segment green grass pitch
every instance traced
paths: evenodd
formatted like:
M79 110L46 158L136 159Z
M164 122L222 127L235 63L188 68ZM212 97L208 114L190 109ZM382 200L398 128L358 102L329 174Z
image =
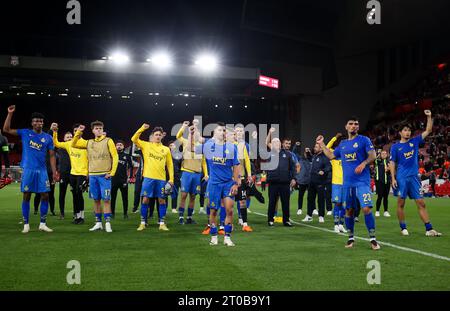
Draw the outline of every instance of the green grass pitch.
M55 230L50 234L37 231L40 216L30 215L31 232L27 235L21 234L21 194L17 183L0 190L0 290L250 290L450 290L450 198L426 199L433 226L444 234L439 238L426 238L413 201L407 201L407 220L410 237L401 237L395 214L395 199L390 197L391 218L380 217L376 219L377 236L380 241L444 257L437 258L385 245L378 251L372 251L367 241L357 240L354 249L344 249L346 237L315 228L333 229L332 218L327 215L325 224L319 224L316 217L311 228L297 224L292 228L286 228L280 225L270 228L266 225L266 218L254 212L265 214L267 208L253 199L248 220L255 230L251 233L242 233L237 225L232 237L237 247L227 248L221 243L215 247L209 246L209 236L200 235L206 220L206 215L194 215L197 225L177 225L177 215L168 210L167 221L170 232L159 232L154 218L149 228L143 232L136 232L139 221L139 214L131 214L128 220L122 219L121 199L119 194L116 220L112 221L113 233L87 231L93 223L92 203L86 198L86 224L72 226L70 217L72 209L70 192L66 198L66 220L48 216L48 225ZM81 285L67 285L66 278L68 271L67 262L74 259L81 263ZM367 274L370 270L366 267L369 260L379 260L381 267L381 284L368 285ZM295 216L297 193L291 197L291 218L299 224L302 216ZM355 226L357 236L368 237L363 220ZM133 186L129 186L131 198Z

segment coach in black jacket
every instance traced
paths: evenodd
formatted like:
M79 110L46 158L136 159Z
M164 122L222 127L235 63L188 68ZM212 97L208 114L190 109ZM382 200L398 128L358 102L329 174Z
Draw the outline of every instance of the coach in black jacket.
M271 150L271 163L276 167L267 170L267 180L269 184L268 188L269 192L268 222L269 226L274 226L274 217L275 207L278 197L281 201L283 214L283 224L290 227L292 226L289 220L290 215L289 214L290 188L292 188L296 185L295 178L295 162L292 154L289 150L281 149L281 143L278 138L274 138L270 146Z
M331 165L330 161L323 153L319 144L316 144L314 148L314 155L312 159L311 169L310 174L310 184L308 190L308 195L307 199L308 203L308 208L307 215L312 218L312 213L316 205L315 201L318 196L319 218L319 222L323 222L323 218L325 213L325 189L327 182L328 175L331 171Z

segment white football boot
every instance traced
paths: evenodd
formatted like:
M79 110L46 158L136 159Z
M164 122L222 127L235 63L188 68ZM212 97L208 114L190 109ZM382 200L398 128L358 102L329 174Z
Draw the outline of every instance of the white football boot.
M312 222L313 220L313 218L308 215L306 215L304 219L303 218L302 222Z
M404 236L408 236L409 234L408 230L407 229L403 229L402 231L401 229L401 234Z
M229 246L227 247L232 247L236 245L232 242L230 237L229 236L225 236L224 239L224 245Z
M325 221L324 222L324 217L320 216L319 219L319 223L324 223Z
M383 215L385 217L391 217L391 216L388 211L385 211Z
M340 233L339 226L340 225L335 225L334 228L334 232L339 233Z
M217 245L218 245L218 236L216 235L212 236L211 237L210 245L214 246Z
M380 212L378 211L377 212L376 210L375 217L379 217L380 216Z
M53 230L47 227L48 226L44 223L40 223L39 227L39 231L49 232L53 232Z
M341 223L339 226L339 231L343 233L347 233L347 231Z
M424 235L431 237L437 237L442 236L442 234L433 229L425 232L427 233Z
M302 209L298 209L297 211L297 215L300 215L298 216L302 215Z
M94 226L93 227L88 230L90 231L94 231L103 230L103 226L101 222L96 222Z
M110 222L106 222L105 225L105 231L109 233L113 232L112 229L111 224Z
M30 231L30 227L29 224L25 224L23 230L20 232L24 233L28 233Z

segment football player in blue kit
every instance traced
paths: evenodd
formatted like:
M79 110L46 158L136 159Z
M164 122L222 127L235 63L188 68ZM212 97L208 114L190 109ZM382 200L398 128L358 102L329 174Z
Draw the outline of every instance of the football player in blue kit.
M218 245L218 232L216 222L217 209L220 208L222 200L224 202L226 211L224 244L227 246L234 246L235 244L231 241L231 237L233 218L233 214L234 198L241 183L237 146L231 143L225 142L225 125L222 123L218 123L214 130L213 138L203 144L199 144L196 138L195 154L203 154L206 160L208 167L209 178L208 183L208 197L210 205L210 228L211 240L210 245Z
M349 233L349 238L345 248L352 248L355 242L354 237L354 212L358 201L365 215L365 222L369 235L371 246L373 250L377 250L381 248L376 240L375 231L375 219L372 213L372 193L370 187L370 165L376 158L376 153L372 144L369 138L358 134L359 128L359 122L357 117L349 117L345 127L347 131L347 139L341 141L332 153L324 143L323 136L319 135L316 140L320 145L324 153L330 160L337 159L342 161L343 177L343 194L346 207L345 223Z
M434 230L431 224L427 210L420 190L421 186L421 182L418 176L419 164L419 146L432 131L433 123L430 109L423 111L427 117L427 123L425 131L419 135L411 138L412 129L410 125L402 125L399 129L400 141L391 147L390 167L392 179L392 184L398 197L397 208L397 213L402 235L407 236L409 233L406 226L404 209L405 203L405 199L408 197L416 202L419 214L425 226L426 232L426 236L441 236L441 233Z
M53 230L46 226L46 219L49 203L50 182L49 182L46 164L46 155L49 154L50 158L50 164L54 182L58 180L56 168L56 161L53 140L51 136L43 131L44 117L42 114L34 112L31 116L31 121L32 129L11 129L11 122L13 114L16 110L14 105L8 107L8 114L4 123L3 130L6 133L21 137L23 147L21 164L21 168L23 169L21 185L21 192L23 193L22 210L24 228L21 233L28 233L30 230L29 222L30 204L31 193L41 194L40 219L39 231L52 232Z

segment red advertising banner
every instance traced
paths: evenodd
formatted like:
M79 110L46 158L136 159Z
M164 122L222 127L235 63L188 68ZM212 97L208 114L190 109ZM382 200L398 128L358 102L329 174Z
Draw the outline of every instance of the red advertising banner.
M269 77L260 75L259 78L259 85L268 87L278 89L279 87L279 80L274 78Z

